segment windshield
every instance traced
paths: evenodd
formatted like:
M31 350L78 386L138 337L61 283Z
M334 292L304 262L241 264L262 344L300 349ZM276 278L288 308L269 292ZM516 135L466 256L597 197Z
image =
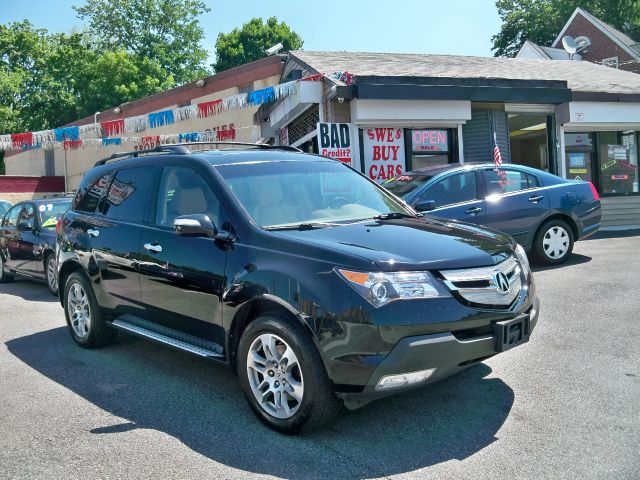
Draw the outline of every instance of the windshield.
M383 187L390 191L398 197L403 198L429 181L429 180L434 177L425 175L409 175L405 174L390 180L382 185Z
M71 203L71 199L64 201L59 201L48 203L42 203L38 205L38 214L40 227L44 228L55 229L57 222L68 209Z
M414 215L413 211L390 196L382 189L346 166L338 162L328 161L303 161L299 162L283 161L221 165L216 167L233 192L258 226L265 228L273 228L305 224L347 223L389 213Z

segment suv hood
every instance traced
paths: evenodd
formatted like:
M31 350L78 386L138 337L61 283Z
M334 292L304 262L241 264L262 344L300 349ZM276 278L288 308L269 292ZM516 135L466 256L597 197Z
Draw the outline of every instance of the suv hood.
M453 221L430 218L408 218L389 220L373 220L340 226L301 231L293 230L271 232L308 243L323 246L372 261L383 271L446 269L469 268L493 265L501 261L513 252L513 240L508 235L475 225Z

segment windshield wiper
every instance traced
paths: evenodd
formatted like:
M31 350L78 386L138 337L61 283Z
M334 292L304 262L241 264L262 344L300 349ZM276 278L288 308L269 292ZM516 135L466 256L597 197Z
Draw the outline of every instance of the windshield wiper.
M400 219L405 218L414 218L421 217L424 215L420 214L411 214L399 212L388 212L388 213L376 215L371 218L378 220Z
M335 226L339 225L337 224L323 222L314 222L312 223L306 223L283 225L276 225L272 226L264 227L265 230L273 231L292 230L298 230L302 231Z

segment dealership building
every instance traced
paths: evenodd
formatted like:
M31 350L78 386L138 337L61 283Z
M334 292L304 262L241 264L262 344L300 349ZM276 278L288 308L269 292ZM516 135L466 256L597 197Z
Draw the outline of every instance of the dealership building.
M261 123L262 137L273 137L277 143L299 147L306 151L322 153L318 140L318 122L345 124L350 133L350 145L338 155L374 180L381 181L406 171L430 165L484 161L493 162L494 138L498 145L504 162L527 165L568 178L592 181L602 197L604 226L610 228L640 227L640 199L638 169L638 149L640 125L640 75L586 62L407 54L293 51L287 55L281 82L303 79L294 95L261 107L256 116L256 123Z
M591 180L602 198L604 228L640 227L640 199L638 171L638 151L640 136L640 75L583 61L377 53L295 51L259 60L180 87L113 108L65 127L85 128L102 123L126 122L136 118L155 118L169 112L177 113L234 98L287 87L286 95L267 97L260 95L260 105L250 103L239 109L226 109L154 126L151 131L123 134L117 146L105 137L81 145L62 148L32 148L6 152L7 175L63 176L67 190L76 188L85 171L97 161L116 151L142 149L161 143L189 140L190 136L251 142L269 142L334 156L380 182L412 169L445 163L492 162L494 143L498 145L504 162L527 165L571 179ZM325 136L340 148L324 148L318 125L332 124Z

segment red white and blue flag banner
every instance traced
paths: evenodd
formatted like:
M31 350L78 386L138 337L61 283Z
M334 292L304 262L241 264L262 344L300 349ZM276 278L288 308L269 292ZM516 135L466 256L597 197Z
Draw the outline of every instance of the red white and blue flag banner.
M502 164L502 158L500 150L498 145L496 133L494 130L494 142L493 157L495 166L495 170L498 170L499 168Z

